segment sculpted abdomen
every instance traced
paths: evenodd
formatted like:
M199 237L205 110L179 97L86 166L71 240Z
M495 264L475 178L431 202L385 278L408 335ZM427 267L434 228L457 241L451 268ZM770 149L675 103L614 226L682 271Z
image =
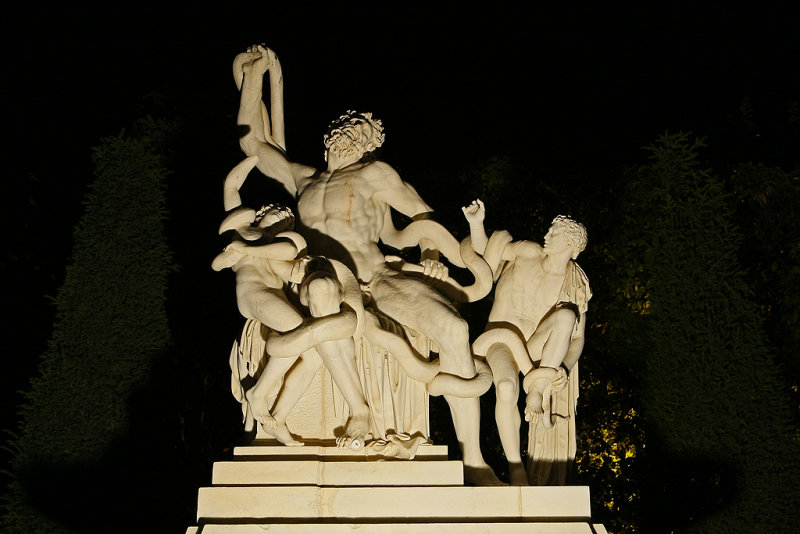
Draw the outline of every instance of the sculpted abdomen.
M321 179L304 190L298 201L298 214L305 225L315 229L341 242L376 242L379 235L383 215L378 213L370 198L365 196L363 184L353 184L347 175L340 177L334 176L326 180Z
M372 189L358 172L350 172L321 177L302 190L298 202L298 214L303 225L319 235L306 235L312 253L325 255L341 261L351 268L360 280L366 282L370 280L375 269L384 262L383 255L377 245L383 223L383 212L372 199Z
M563 277L553 277L543 271L538 263L524 259L518 259L511 267L502 274L495 291L495 302L490 314L489 320L495 322L509 322L519 327L526 336L533 332L541 320L552 308L556 304Z

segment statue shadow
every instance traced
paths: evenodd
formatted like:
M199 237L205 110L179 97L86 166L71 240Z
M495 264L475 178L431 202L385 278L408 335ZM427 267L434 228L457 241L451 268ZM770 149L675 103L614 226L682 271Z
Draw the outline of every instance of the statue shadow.
M651 461L648 467L648 475L642 487L643 520L642 531L655 533L684 532L705 518L720 513L736 499L736 471L735 466L723 463L712 457L699 457L655 454L651 451Z
M69 530L82 533L105 532L180 532L196 522L197 489L211 484L212 463L222 458L241 437L241 425L231 413L230 391L201 365L185 365L186 359L172 352L156 358L150 381L133 393L129 400L129 424L126 432L120 434L96 457L79 461L64 461L51 453L47 458L35 451L29 466L19 471L16 480L24 493L28 508L26 512Z

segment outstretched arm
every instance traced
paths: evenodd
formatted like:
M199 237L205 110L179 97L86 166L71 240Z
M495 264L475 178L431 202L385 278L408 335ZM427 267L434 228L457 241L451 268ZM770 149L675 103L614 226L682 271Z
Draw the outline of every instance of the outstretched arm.
M368 173L368 182L376 189L372 197L384 203L403 214L415 220L429 217L434 210L423 201L418 192L409 184L403 181L397 172L389 165L378 160L365 169Z
M257 168L265 175L278 181L294 196L297 191L297 183L315 172L313 168L289 161L284 151L283 126L283 110L282 97L276 96L276 90L282 95L282 77L277 57L272 51L259 45L239 55L234 62L234 74L241 82L240 106L237 120L239 126L246 130L240 137L240 147L247 156L258 156ZM273 116L271 123L268 112L262 100L264 73L271 71ZM273 69L278 71L273 75Z
M286 261L295 259L299 251L293 242L282 241L261 245L249 245L240 241L234 241L229 246L230 249L245 256L251 256L264 259L273 260L282 260Z
M393 169L387 165L387 189L381 191L375 196L386 202L390 207L412 218L412 223L410 227L422 221L430 220L430 222L436 224L432 219L432 210L421 198L412 186L402 181ZM440 260L440 246L448 243L437 241L433 236L423 235L418 236L415 243L411 246L418 245L420 250L420 264L423 268L423 276L437 280L445 280L448 276L448 269ZM391 222L390 210L387 210L387 225L381 235L385 243L398 248L405 248L399 245L399 241L393 243L393 234L399 235L395 230ZM456 259L457 241L442 226L446 240L451 242L449 257Z

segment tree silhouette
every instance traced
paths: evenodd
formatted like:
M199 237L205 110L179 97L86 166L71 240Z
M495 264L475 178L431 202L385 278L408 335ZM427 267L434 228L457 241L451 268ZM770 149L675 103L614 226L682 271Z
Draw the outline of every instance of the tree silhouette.
M623 288L636 288L625 295L630 309L638 318L639 335L632 339L641 360L643 410L650 429L648 436L650 476L643 490L650 507L646 532L700 531L705 532L792 532L800 525L794 490L798 476L798 446L791 440L793 415L783 388L780 367L764 333L762 319L754 303L738 255L742 238L722 182L700 166L699 154L704 142L681 133L665 134L648 147L651 161L640 169L628 188L626 222L622 229L629 247L623 253L629 277Z
M114 452L121 440L142 445L130 435L133 422L132 397L146 385L154 363L163 356L171 341L166 312L166 290L171 261L165 234L165 195L167 171L151 140L157 137L157 122L149 123L151 138L122 134L104 139L94 150L95 179L85 198L85 212L74 232L74 246L64 282L55 300L56 318L51 338L20 409L20 432L11 445L15 453L10 465L14 477L9 489L3 520L4 532L67 532L107 529L113 517L120 521L130 511L136 467L140 465L136 456L126 457ZM147 454L141 447L134 447L136 454Z

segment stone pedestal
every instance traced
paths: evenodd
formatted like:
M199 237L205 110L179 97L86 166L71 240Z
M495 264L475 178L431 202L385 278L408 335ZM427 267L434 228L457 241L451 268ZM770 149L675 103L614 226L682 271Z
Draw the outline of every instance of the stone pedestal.
M518 487L469 487L463 485L463 467L461 462L448 460L446 446L420 445L414 460L388 460L360 451L345 450L326 445L287 447L256 442L253 446L235 448L233 460L214 463L211 487L199 488L197 526L189 527L186 534L244 534L269 532L282 533L409 533L413 534L454 533L462 534L481 533L606 534L602 525L591 523L588 486Z

